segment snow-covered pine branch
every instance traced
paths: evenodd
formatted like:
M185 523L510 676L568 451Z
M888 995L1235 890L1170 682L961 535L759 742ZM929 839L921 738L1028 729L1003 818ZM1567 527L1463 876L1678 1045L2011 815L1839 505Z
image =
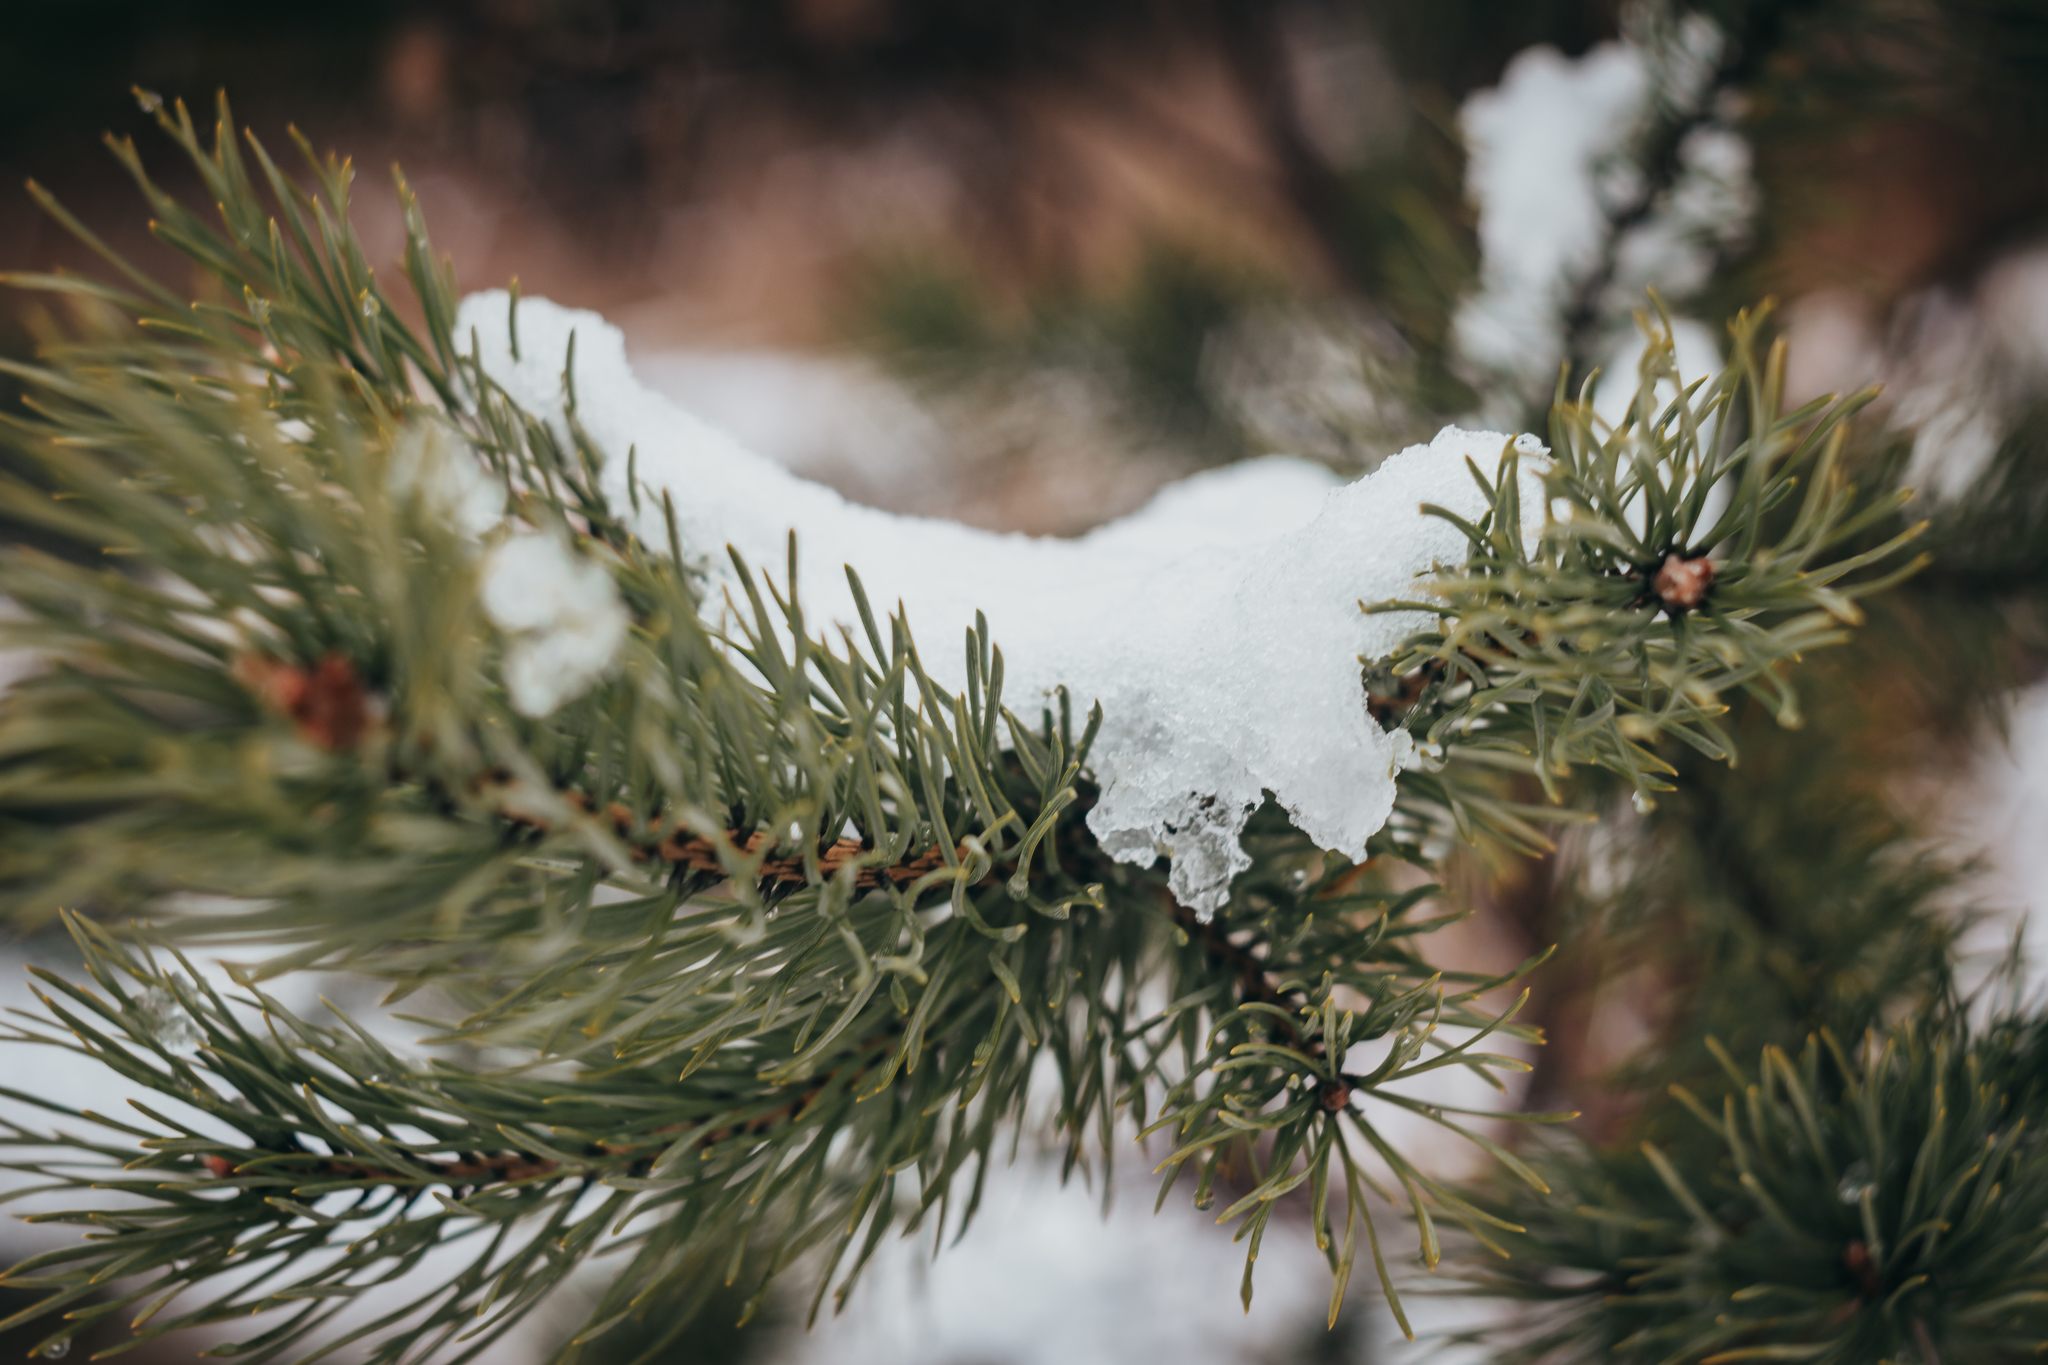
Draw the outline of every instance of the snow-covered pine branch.
M1081 708L1099 700L1105 717L1090 760L1103 790L1087 821L1106 851L1141 866L1168 855L1175 897L1207 918L1226 900L1232 878L1249 865L1238 836L1267 792L1319 846L1357 859L1393 810L1397 776L1414 756L1409 734L1385 730L1367 709L1360 664L1381 659L1430 619L1422 612L1365 615L1360 604L1416 595L1418 577L1462 565L1469 546L1452 522L1422 513L1432 503L1476 523L1489 504L1467 461L1492 479L1509 444L1523 455L1524 538L1534 544L1545 524L1540 441L1449 427L1349 485L1307 461L1270 457L1195 476L1169 487L1138 512L1070 541L1000 533L864 508L745 449L635 379L620 331L597 314L494 291L465 300L455 332L474 341L483 369L523 410L562 426L573 394L574 420L607 458L600 481L615 509L634 505L629 470L643 482L636 528L651 543L665 543L662 496L670 495L686 552L716 580L733 585L726 546L751 565L779 568L795 533L801 604L813 628L860 626L844 570L851 565L875 603L901 603L920 638L927 672L954 693L966 690L964 656L950 644L983 613L1006 661L1004 699L1028 716L1062 684ZM562 650L586 648L580 636L563 636Z

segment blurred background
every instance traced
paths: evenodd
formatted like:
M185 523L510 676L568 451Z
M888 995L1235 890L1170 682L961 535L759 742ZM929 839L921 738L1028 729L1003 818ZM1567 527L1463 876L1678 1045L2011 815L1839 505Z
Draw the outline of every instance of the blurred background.
M176 276L100 134L133 137L172 190L191 190L129 90L183 98L207 118L218 89L273 150L292 126L357 167L357 226L390 269L402 243L389 166L401 162L465 290L507 282L621 323L643 378L758 449L862 502L998 528L1069 535L1131 510L1171 479L1228 460L1284 451L1357 475L1448 422L1539 430L1559 372L1619 371L1603 395L1625 402L1649 287L1673 310L1688 378L1715 370L1730 314L1775 296L1795 399L1884 382L1855 456L1875 479L1903 470L1935 526L1936 566L1877 606L1859 641L1806 669L1807 727L1793 734L1741 715L1742 767L1689 766L1680 797L1530 862L1461 854L1453 883L1478 916L1455 931L1467 966L1501 966L1558 941L1531 1008L1552 1037L1529 1080L1528 1104L1581 1110L1587 1138L1621 1143L1713 1034L1740 1048L1913 1000L1951 939L1987 965L2048 894L2048 710L2040 607L2048 558L2048 0L1725 0L1696 4L1544 0L362 0L345 6L146 0L11 0L0 36L0 183L35 178L120 252ZM1106 1227L1101 1184L1063 1187L1025 1151L966 1242L933 1263L926 1245L887 1259L844 1316L802 1334L789 1304L741 1333L720 1301L664 1360L994 1365L1483 1359L1438 1346L1402 1347L1365 1292L1333 1333L1323 1329L1324 1268L1306 1239L1273 1239L1250 1316L1237 1309L1238 1249L1179 1201L1156 1219L1136 1155ZM18 191L0 191L0 269L95 268L89 254ZM40 321L28 296L0 298L0 354L26 357ZM500 1356L541 1360L575 1320L567 1305ZM1423 1303L1419 1328L1462 1327L1491 1308ZM20 1004L19 962L57 949L12 944L3 992ZM28 1236L0 1230L0 1260Z

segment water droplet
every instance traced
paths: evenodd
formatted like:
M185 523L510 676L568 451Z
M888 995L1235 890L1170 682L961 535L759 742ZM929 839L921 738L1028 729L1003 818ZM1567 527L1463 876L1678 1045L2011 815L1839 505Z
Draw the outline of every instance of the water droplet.
M779 914L779 909L771 908L765 913L765 919L770 922L776 920Z
M1287 883L1291 889L1298 890L1306 886L1308 879L1308 874L1305 869L1297 868L1288 873Z
M53 1342L42 1348L39 1355L48 1359L60 1359L67 1355L70 1349L71 1342L67 1339Z
M1846 1170L1838 1184L1837 1191L1838 1198L1843 1205L1856 1205L1868 1194L1874 1194L1877 1186L1866 1161L1859 1159Z
M1646 815L1656 808L1656 803L1644 792L1637 790L1631 795L1631 803L1637 814Z
M165 1051L182 1055L191 1055L197 1052L205 1038L198 1024L179 1002L174 994L163 986L151 986L138 997L135 1007L147 1035L153 1038Z
M388 1083L389 1079L388 1075L380 1071L370 1073L366 1079L368 1084L373 1085L382 1085Z

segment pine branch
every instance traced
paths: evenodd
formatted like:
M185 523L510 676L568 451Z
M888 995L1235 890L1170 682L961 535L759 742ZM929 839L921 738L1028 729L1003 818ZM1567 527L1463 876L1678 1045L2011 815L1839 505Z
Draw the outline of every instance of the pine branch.
M605 499L596 471L633 453L596 449L574 419L550 427L511 403L453 331L454 289L401 182L418 330L382 290L347 225L348 165L312 160L315 191L299 187L249 138L258 187L222 116L210 150L181 106L161 115L223 214L218 230L156 189L123 144L162 236L209 272L212 296L189 307L117 261L133 289L49 276L18 280L117 313L17 370L36 402L6 433L48 486L0 480L0 512L112 556L104 568L17 548L0 553L0 589L23 610L6 635L48 660L0 709L0 904L21 925L68 908L98 992L45 978L52 1018L129 1083L194 1104L241 1136L226 1142L158 1117L106 1139L17 1132L11 1143L75 1154L16 1162L73 1190L108 1181L146 1208L78 1213L101 1235L8 1272L66 1309L121 1275L161 1270L149 1293L219 1280L217 1297L164 1318L165 1329L273 1310L283 1319L237 1348L259 1361L306 1350L359 1288L408 1272L432 1244L469 1237L479 1258L399 1315L353 1328L383 1361L462 1353L508 1327L583 1258L618 1245L627 1264L580 1341L674 1299L713 1253L755 1301L799 1258L841 1302L884 1234L971 1222L999 1128L1020 1127L1039 1058L1052 1058L1069 1171L1099 1155L1107 1182L1120 1120L1169 1136L1162 1199L1189 1165L1205 1208L1226 1153L1249 1152L1255 1179L1228 1210L1253 1257L1282 1197L1305 1186L1340 1306L1363 1233L1384 1290L1394 1290L1367 1198L1370 1160L1394 1171L1433 1265L1444 1215L1487 1238L1508 1226L1432 1178L1375 1126L1376 1104L1417 1112L1542 1184L1513 1154L1395 1086L1452 1065L1490 1080L1525 1064L1479 1047L1490 1036L1540 1041L1481 999L1538 965L1492 978L1439 970L1422 950L1428 895L1314 846L1274 809L1255 818L1230 904L1205 926L1172 909L1164 874L1111 861L1083 825L1097 712L1077 725L1064 695L1028 717L1003 705L1003 657L982 620L965 633L965 691L936 687L901 612L881 622L858 589L860 628L816 633L801 609L793 552L780 582L735 559L739 589L720 607L678 535L648 546ZM1428 604L1444 624L1367 678L1423 678L1385 717L1446 750L1441 772L1409 774L1390 852L1434 820L1518 837L1537 817L1490 786L1487 763L1554 780L1571 761L1617 766L1655 790L1657 734L1715 746L1712 689L1774 688L1784 659L1833 638L1857 588L1829 586L1887 554L1836 553L1875 513L1830 482L1831 446L1776 410L1776 379L1746 373L1596 442L1583 409L1565 407L1551 484L1576 514L1525 550L1511 460L1465 565ZM484 609L482 559L520 536L544 540L568 574L591 570L626 620L614 667L538 717L518 703L519 640ZM494 1071L402 1061L362 1032L290 1019L257 983L310 966L346 969L457 1002L438 1039L511 1049L521 1063ZM152 942L256 953L238 977L263 1031L191 976L152 965ZM1765 518L1812 471L1808 511L1767 541ZM1729 472L1740 488L1719 526L1700 531L1706 488ZM193 1054L164 1045L166 999L200 1036ZM1665 569L1726 542L1713 576ZM1346 1070L1354 1047L1391 1040L1373 1071ZM1736 393L1749 398L1751 438L1734 440ZM148 1179L113 1174L142 1144ZM1727 452L1698 435L1718 412Z

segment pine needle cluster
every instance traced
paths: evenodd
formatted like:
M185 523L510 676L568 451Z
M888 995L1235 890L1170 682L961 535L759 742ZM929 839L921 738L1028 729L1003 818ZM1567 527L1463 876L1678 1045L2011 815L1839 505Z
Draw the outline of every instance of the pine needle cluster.
M1975 1031L1952 1000L1924 1019L1868 1034L1852 1048L1823 1031L1796 1054L1769 1046L1752 1072L1717 1048L1724 1070L1718 1100L1672 1087L1694 1125L1665 1143L1644 1141L1630 1161L1585 1150L1558 1150L1547 1162L1585 1202L1518 1200L1504 1212L1527 1229L1510 1240L1514 1271L1476 1277L1480 1292L1528 1305L1502 1361L1725 1362L1792 1359L1838 1365L1872 1361L2001 1362L2035 1358L2048 1331L2048 1150L2041 1142L2043 1041L2040 1022L2009 1012Z

